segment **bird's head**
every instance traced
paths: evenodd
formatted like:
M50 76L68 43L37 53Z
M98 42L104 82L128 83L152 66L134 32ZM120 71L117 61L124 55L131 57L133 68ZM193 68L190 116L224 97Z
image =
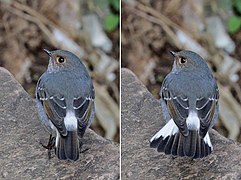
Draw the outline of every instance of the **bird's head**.
M194 69L198 68L207 67L206 63L201 56L194 52L190 51L183 50L183 51L176 52L170 51L174 58L174 63L173 68L176 69Z
M48 69L49 72L56 72L62 70L75 70L73 69L79 68L83 65L79 58L77 56L70 52L65 50L60 50L50 51L46 49L43 50L48 54L49 58L49 62Z

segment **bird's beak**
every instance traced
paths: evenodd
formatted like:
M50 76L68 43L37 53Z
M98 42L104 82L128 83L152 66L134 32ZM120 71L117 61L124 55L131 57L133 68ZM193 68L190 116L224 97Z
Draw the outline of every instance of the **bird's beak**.
M52 52L46 49L43 49L43 51L47 54L49 55L47 56L51 56L52 53L50 53Z
M169 51L172 56L175 57L176 55L176 53L172 51Z

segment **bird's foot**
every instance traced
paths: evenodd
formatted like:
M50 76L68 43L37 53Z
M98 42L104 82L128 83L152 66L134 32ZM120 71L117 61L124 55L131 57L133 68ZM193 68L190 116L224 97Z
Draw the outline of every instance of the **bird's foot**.
M51 159L51 150L54 148L55 144L55 137L52 137L52 133L49 138L48 144L46 145L44 145L41 141L40 144L46 149L48 149L48 158Z
M79 144L80 149L80 153L84 153L90 149L91 148L87 148L83 150L81 150L83 145L83 143L81 141Z

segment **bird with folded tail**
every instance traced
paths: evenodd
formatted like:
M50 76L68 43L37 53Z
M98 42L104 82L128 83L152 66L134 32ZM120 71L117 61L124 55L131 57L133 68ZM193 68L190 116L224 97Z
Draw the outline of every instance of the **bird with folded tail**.
M50 142L53 133L56 133L56 137L54 147L55 145L55 152L58 158L62 160L71 160L75 161L78 160L81 146L80 140L83 136L86 130L90 125L94 117L95 109L94 101L95 95L93 84L91 79L84 65L76 55L68 51L62 50L49 51L45 49L44 50L49 56L49 63L46 72L42 75L38 81L36 89L36 100L39 117L42 123L50 134Z
M161 98L160 102L164 118L167 124L153 136L150 141L150 146L157 149L158 152L162 152L176 156L185 156L193 158L202 158L209 155L213 150L213 148L208 131L215 123L217 119L219 110L218 100L219 98L219 90L215 79L212 74L212 73L204 59L196 53L186 50L178 52L171 52L174 58L174 62L172 70L165 78L162 85L160 93Z

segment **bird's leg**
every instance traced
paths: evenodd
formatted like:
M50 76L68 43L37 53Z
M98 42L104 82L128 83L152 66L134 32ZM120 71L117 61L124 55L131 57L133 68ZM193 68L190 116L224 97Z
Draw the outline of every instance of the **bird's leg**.
M52 149L55 145L55 137L52 137L52 134L50 134L49 140L47 145L44 145L41 141L40 143L44 148L48 149L48 156L50 160L51 158L51 151Z
M79 143L80 153L83 153L89 150L91 148L87 148L83 150L81 150L83 145L84 144L80 141Z
M171 155L172 160L176 159L178 157L176 156Z

